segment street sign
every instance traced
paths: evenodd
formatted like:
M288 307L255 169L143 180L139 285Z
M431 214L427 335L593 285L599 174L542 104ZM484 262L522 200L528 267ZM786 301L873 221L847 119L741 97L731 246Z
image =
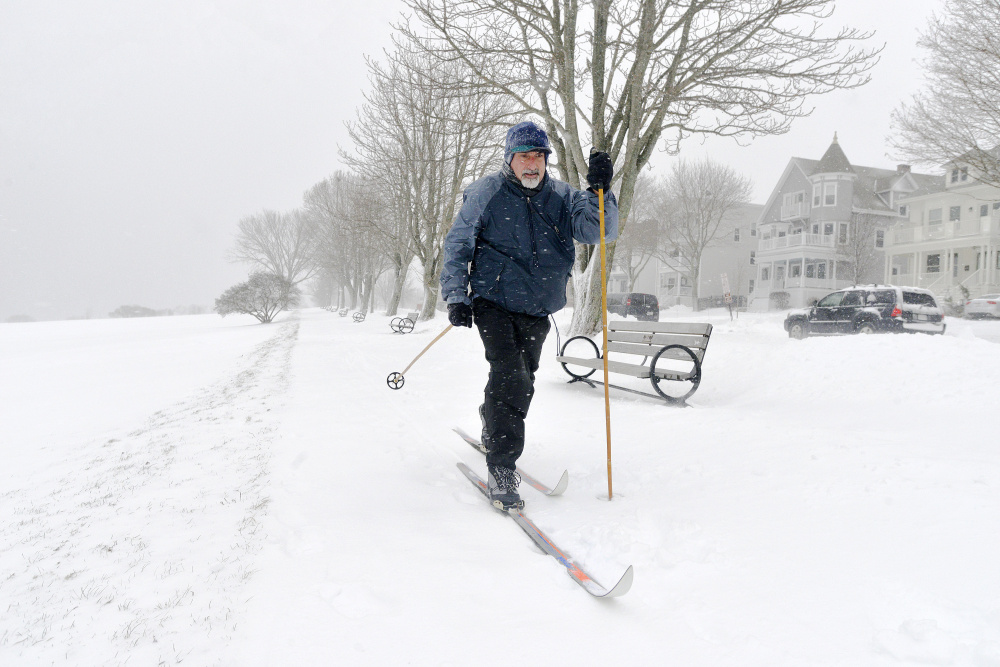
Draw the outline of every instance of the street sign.
M733 302L727 275L726 273L722 273L721 277L724 294L724 299L725 303L730 304Z

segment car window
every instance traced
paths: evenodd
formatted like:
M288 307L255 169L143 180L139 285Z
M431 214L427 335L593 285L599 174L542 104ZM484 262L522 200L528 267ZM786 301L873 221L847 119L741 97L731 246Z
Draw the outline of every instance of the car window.
M893 290L876 290L869 293L867 297L867 305L892 305L895 301L895 294Z
M862 292L858 291L850 291L845 294L840 305L845 307L850 306L862 306Z
M936 307L937 305L932 295L923 293L909 292L903 291L903 298L904 304L929 306L932 307Z
M1000 299L1000 294L988 294L980 297L978 298L981 299Z
M840 305L840 304L844 297L844 292L836 292L823 297L817 304L818 307L834 307Z

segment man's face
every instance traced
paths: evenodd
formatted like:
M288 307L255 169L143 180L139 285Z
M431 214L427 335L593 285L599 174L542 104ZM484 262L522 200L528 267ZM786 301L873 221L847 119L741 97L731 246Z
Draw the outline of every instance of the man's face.
M546 166L545 153L541 151L524 152L514 153L511 163L512 169L515 175L524 187L529 188L536 188L544 175Z

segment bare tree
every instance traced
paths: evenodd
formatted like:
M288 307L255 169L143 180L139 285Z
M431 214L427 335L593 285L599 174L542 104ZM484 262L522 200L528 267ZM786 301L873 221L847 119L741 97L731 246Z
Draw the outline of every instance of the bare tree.
M306 280L314 274L317 268L314 259L318 240L312 220L298 211L283 213L265 209L260 213L244 217L239 221L235 246L229 254L231 261L249 263L269 273L281 276L294 285Z
M251 314L262 323L269 323L280 311L297 306L300 296L300 290L285 277L264 272L255 272L244 282L229 288L215 301L215 311L223 317L229 314Z
M316 256L317 267L326 275L336 279L339 289L346 291L350 299L350 305L366 313L373 307L374 287L378 278L388 267L385 237L378 225L384 204L375 189L361 177L345 172L338 172L313 186L304 196L305 213L317 227L319 241Z
M460 61L475 74L470 83L513 100L526 112L540 116L552 140L557 158L553 165L569 183L582 187L589 145L609 152L614 160L621 234L626 230L636 179L662 139L668 150L676 152L683 137L694 133L736 137L778 134L787 131L793 119L808 114L807 96L865 84L879 53L857 46L871 35L847 28L825 34L822 25L832 15L834 0L618 0L594 0L583 8L577 0L407 0L415 15L435 39L425 43L433 55L445 61ZM574 277L573 333L591 333L599 328L600 279L593 246L578 246ZM406 23L398 27L412 36L416 30Z
M844 243L838 243L838 252L847 257L847 274L843 274L855 284L865 284L876 282L882 274L882 267L883 257L876 245L878 231L886 229L886 218L868 213L861 212L852 214L849 235Z
M674 164L659 193L659 210L665 246L680 252L674 260L688 277L693 289L693 300L696 307L699 294L699 279L701 260L706 248L718 238L720 227L724 219L737 208L749 202L753 186L749 179L738 174L729 167L706 158L695 162L680 160Z
M457 213L464 187L499 163L502 155L502 122L510 110L510 103L478 88L467 86L468 73L460 63L441 62L404 41L388 57L385 65L369 61L373 89L366 97L366 105L357 122L348 126L359 151L356 156L341 152L345 160L357 169L377 161L391 160L394 165L383 174L393 181L387 188L394 198L395 232L399 247L404 247L422 263L424 299L420 319L434 318L443 258L444 239ZM405 278L404 274L398 283L401 291Z
M614 266L626 273L630 292L634 287L635 281L650 261L656 255L660 240L660 226L657 218L654 197L654 179L649 173L640 175L636 185L631 214L631 223L616 241L616 251L614 255Z
M946 0L943 13L933 15L916 44L927 51L922 63L926 73L926 90L913 96L912 101L900 105L892 115L895 136L890 140L900 159L939 167L957 162L971 168L970 176L984 183L1000 187L1000 154L997 149L1000 136L1000 0Z

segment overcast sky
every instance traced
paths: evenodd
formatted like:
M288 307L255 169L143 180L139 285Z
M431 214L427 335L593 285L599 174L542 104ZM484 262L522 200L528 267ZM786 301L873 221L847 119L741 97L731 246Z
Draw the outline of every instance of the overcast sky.
M102 317L124 303L160 309L192 304L210 306L223 289L246 278L247 268L225 260L239 218L264 208L288 210L300 205L302 192L340 167L336 147L349 145L343 121L353 118L368 82L363 54L378 54L389 45L390 24L403 8L401 0L367 0L363 3L332 0L173 0L164 3L135 0L0 0L0 322L20 313L40 319ZM893 167L885 142L891 110L919 87L921 74L914 63L916 35L941 0L839 0L834 23L878 30L874 42L888 45L868 87L813 99L814 115L797 121L789 135L760 139L743 149L730 140L688 141L684 156L709 155L752 177L756 201L763 204L791 155L819 159L836 132L849 160L860 165ZM652 162L662 172L670 158L660 154Z

